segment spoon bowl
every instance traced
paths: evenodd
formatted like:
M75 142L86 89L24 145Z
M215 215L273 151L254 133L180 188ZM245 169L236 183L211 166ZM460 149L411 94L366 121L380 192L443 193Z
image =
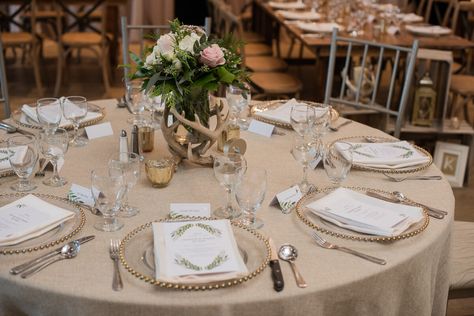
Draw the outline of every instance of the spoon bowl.
M415 203L427 209L429 214L433 215L432 216L437 218L440 219L444 218L445 215L449 215L448 214L446 211L440 210L417 202ZM397 191L393 191L392 193L400 202L404 202L408 200L410 200L401 192Z
M289 262L292 268L295 278L297 286L303 288L307 287L307 283L305 281L297 268L295 263L294 262L298 256L298 254L297 249L293 246L289 244L285 244L280 247L278 254L279 258L282 260Z

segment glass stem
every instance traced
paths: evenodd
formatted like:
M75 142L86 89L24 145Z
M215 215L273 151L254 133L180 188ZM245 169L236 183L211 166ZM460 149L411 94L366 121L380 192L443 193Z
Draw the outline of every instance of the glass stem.
M231 188L226 188L227 196L226 210L227 209L231 209L232 207L232 202L231 197L232 199L232 192Z
M78 122L74 122L74 131L73 140L72 140L73 142L76 141L76 140L78 136L79 123Z
M304 166L303 167L303 178L302 182L303 184L307 184L308 183L307 178L307 174L308 166L306 165Z
M18 183L19 188L24 188L28 186L29 185L29 181L28 177L20 177L19 180L19 185Z
M53 166L53 173L52 178L56 180L59 180L60 177L59 176L57 168L57 164L58 160L57 158L53 158L52 160L51 158L51 163Z
M128 194L129 190L128 187L127 187L124 193L121 203L121 207L124 208L128 207Z

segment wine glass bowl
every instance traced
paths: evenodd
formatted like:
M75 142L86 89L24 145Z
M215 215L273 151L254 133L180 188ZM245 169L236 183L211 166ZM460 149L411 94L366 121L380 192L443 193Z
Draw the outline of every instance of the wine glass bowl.
M19 181L12 185L11 189L18 192L25 192L33 190L37 188L36 184L31 183L29 179L33 171L38 159L38 151L36 139L34 136L26 135L11 136L7 141L8 157L10 165L19 178Z
M255 168L250 169L244 174L240 176L236 184L235 189L236 200L243 213L243 217L240 222L244 225L254 229L260 229L264 224L261 219L256 217L256 212L260 207L265 197L267 185L267 173L265 169Z
M61 105L64 118L71 121L74 127L74 136L70 142L70 146L77 147L85 146L88 142L87 138L78 135L78 131L80 124L81 120L85 118L88 112L88 103L86 98L81 96L71 96L61 99Z
M340 186L342 182L347 176L351 168L352 164L352 154L353 148L351 144L342 142L338 142L326 148L323 157L323 163L325 171L327 175L331 182L335 185Z
M46 159L52 163L53 167L53 175L49 178L43 181L43 184L54 187L59 187L65 185L68 181L62 177L60 177L57 168L57 166L59 159L64 158L64 154L67 152L69 144L69 139L68 132L62 128L58 128L54 131L50 132L43 131L39 136L39 142L41 151L43 155Z
M46 133L50 133L55 131L59 127L63 115L61 107L61 103L59 99L55 98L42 98L37 100L36 110L36 114L38 121L42 128Z
M299 136L303 136L309 132L313 124L315 115L315 111L313 107L305 104L297 104L291 107L290 114L290 121L291 125L294 130Z
M308 192L311 185L307 179L307 171L310 163L317 157L318 151L316 147L316 143L313 142L305 137L301 138L297 137L291 151L293 158L303 166L303 177L302 181L298 185L302 193Z
M129 109L133 116L128 119L127 123L135 125L141 125L144 119L141 115L146 107L150 102L149 98L144 92L142 88L142 81L131 81L127 83L125 100Z

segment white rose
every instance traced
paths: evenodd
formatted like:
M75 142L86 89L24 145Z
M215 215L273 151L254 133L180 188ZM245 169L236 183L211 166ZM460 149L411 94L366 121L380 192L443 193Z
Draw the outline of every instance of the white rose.
M195 53L194 52L193 48L196 41L200 39L200 36L194 32L189 35L186 36L180 41L179 46L180 49L191 53Z
M182 68L182 64L180 60L176 58L176 59L173 60L173 64L174 66L177 70L181 70Z
M168 33L161 36L160 37L157 41L157 43L155 47L154 48L154 52L156 49L156 54L166 56L174 55L174 47L175 38L173 34L172 33Z
M158 56L153 52L146 57L144 66L147 68L151 68L155 65L159 63L160 59L156 57Z

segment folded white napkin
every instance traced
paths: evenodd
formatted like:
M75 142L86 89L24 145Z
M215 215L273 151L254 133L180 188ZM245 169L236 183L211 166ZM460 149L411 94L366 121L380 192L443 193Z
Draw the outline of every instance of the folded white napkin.
M398 19L399 19L406 23L412 23L421 22L423 21L423 17L415 14L413 13L410 13L406 14L398 14L396 15Z
M255 112L254 116L257 116L274 121L281 123L287 124L291 124L290 116L291 112L291 108L296 105L302 103L293 98L287 102L275 107L266 110L261 112Z
M325 23L303 22L298 21L296 24L301 30L309 32L327 33L331 33L335 27L338 31L344 31L344 27L336 23L329 23L331 22Z
M302 1L286 2L281 2L269 1L268 3L270 7L277 9L302 9L306 8L306 6Z
M26 146L17 146L19 147L15 147L8 149L7 147L1 148L0 149L0 170L12 169L11 168L11 167L9 159L9 150L10 150L14 151L14 155L18 155L18 160L23 160L23 159L27 152L28 147Z
M401 234L411 226L423 219L423 212L421 208L402 204L388 202L378 199L344 188L338 188L329 194L307 205L314 214L340 227L367 234L386 236L395 236Z
M280 15L286 19L295 20L318 20L322 17L319 13L311 11L306 11L302 12L296 11L287 11L281 10L276 12L276 13Z
M406 30L412 33L420 35L427 35L431 36L440 35L447 35L451 34L451 29L445 27L439 26L428 26L410 25L406 25Z
M352 156L353 163L369 167L395 169L413 166L429 162L430 158L416 150L412 145L405 141L398 141L400 142L377 143L350 143L353 147ZM345 148L346 143L342 144L336 143L335 146L341 149ZM347 152L342 150L341 152L343 155Z
M57 206L44 201L33 195L28 195L0 208L0 246L4 246L15 245L29 239L39 236L56 227L60 224L74 217L75 213L61 208Z
M239 252L237 244L234 238L232 227L228 220L214 220L212 221L194 221L162 223L157 222L152 224L154 242L155 266L156 278L163 281L172 282L183 282L192 284L210 282L241 277L248 273L247 268ZM212 264L215 253L209 257L196 256L196 251L203 253L214 247L218 244L222 243L226 259L223 264L217 265L208 271L204 266ZM212 232L207 233L202 228L198 227L198 223L208 224L213 228L217 227L221 229L217 232L227 239L212 240ZM177 260L189 258L190 267L192 264L197 269L187 269L185 273L181 274L178 272L183 270L182 265L177 264ZM173 242L179 239L187 239L187 243L185 247L189 251L183 253L183 248L173 247ZM178 234L175 229L170 235L170 230L190 224L193 226L187 228L185 232ZM203 266L197 266L199 261L204 262ZM189 249L190 244L193 245L193 249ZM229 262L230 260L230 265L226 266L224 264ZM211 240L207 242L207 237ZM173 256L168 259L167 256ZM178 250L182 252L177 253Z

